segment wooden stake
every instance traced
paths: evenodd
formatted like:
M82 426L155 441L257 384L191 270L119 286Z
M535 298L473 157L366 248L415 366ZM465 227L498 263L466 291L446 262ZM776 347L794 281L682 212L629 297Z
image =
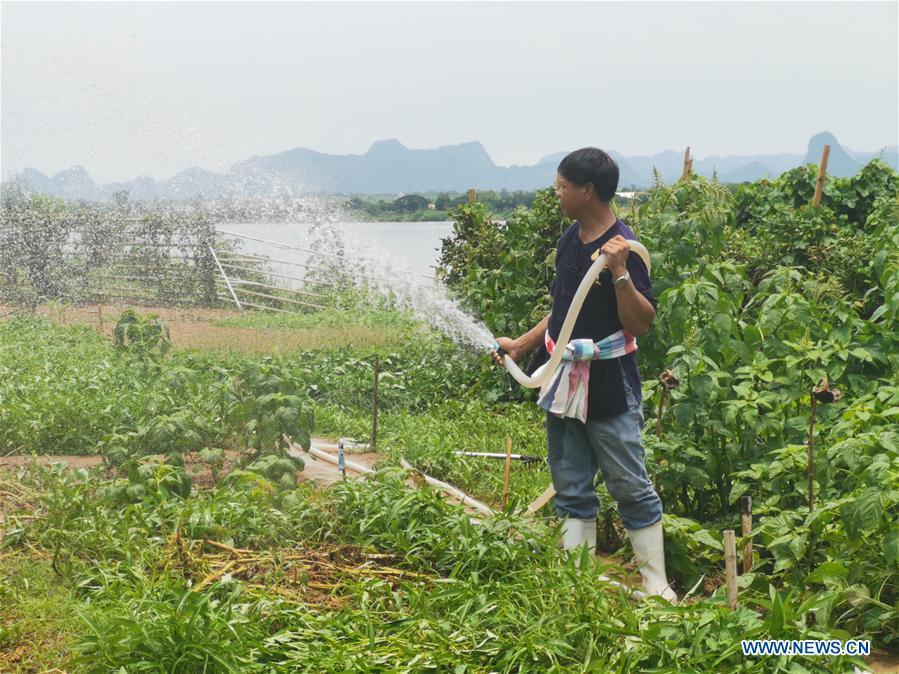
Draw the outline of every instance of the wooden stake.
M509 491L511 463L512 441L511 435L506 438L506 456L504 482L502 500L502 510L505 510Z
M471 187L468 191L468 201L469 203L473 203L477 200L477 196L476 189Z
M741 533L744 538L750 535L752 531L752 500L751 496L741 496ZM749 540L744 543L743 554L743 564L742 571L744 574L748 573L751 569L753 562L752 542Z
M737 608L737 584L736 555L735 534L734 530L727 530L723 531L724 539L725 564L726 582L726 592L728 607L733 610Z
M661 438L662 426L662 416L666 395L669 389L663 383L657 412L656 433L657 438ZM661 486L658 472L655 476L654 484L655 490L658 495L661 495Z
M689 176L690 152L690 147L688 146L685 151L684 156L682 178L682 180L686 180Z
M824 145L822 155L821 163L819 169L815 192L812 205L815 207L819 207L821 203L823 195L823 189L825 180L826 172L830 149L830 145Z
M811 408L808 440L807 447L807 497L809 512L812 512L814 500L814 453L813 448L814 430L814 426L816 411L816 398L813 390L811 396Z
M370 449L372 452L376 451L377 443L378 411L378 388L380 369L380 358L377 354L375 357L372 402L372 428L370 442Z
M661 438L662 422L662 414L664 406L666 396L668 389L664 384L661 391L657 414L656 433L657 438Z
M662 419L666 397L669 391L678 387L679 382L669 368L659 375L658 380L662 387L657 413L656 434L658 439L661 435L661 427Z
M530 504L526 510L526 514L533 515L549 502L556 494L553 484L550 484L541 495Z
M100 334L102 335L104 329L102 311L102 305L98 305L97 310L98 321L99 329Z

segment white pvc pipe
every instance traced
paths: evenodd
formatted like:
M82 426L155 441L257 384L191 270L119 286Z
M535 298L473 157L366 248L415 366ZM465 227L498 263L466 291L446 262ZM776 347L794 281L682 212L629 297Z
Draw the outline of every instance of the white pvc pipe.
M309 453L318 458L331 463L335 465L339 465L339 459L331 454L321 450L314 446L310 446ZM345 464L346 468L361 474L372 474L374 471L366 466L345 459Z
M566 346L569 341L576 321L586 297L598 275L606 265L606 256L602 253L592 264L581 281L573 298L556 343L559 348L555 348L548 362L533 376L529 376L522 371L510 356L506 354L503 359L505 367L517 382L526 388L539 388L549 381L561 362ZM648 250L640 242L633 240L628 240L631 251L639 255L647 266L647 270L651 272L651 263Z
M428 484L437 488L464 504L476 510L483 515L489 517L496 514L490 507L449 484L427 475L413 467L405 458L401 458L400 464L404 468L419 473Z
M207 245L208 248L217 266L238 309L242 309L241 303L237 297L232 286L231 285L227 275L222 267L214 250L211 245Z

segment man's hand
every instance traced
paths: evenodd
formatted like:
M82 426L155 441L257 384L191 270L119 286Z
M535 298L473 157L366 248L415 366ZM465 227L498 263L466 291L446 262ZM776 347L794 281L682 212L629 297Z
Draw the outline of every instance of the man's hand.
M621 235L617 235L604 244L601 249L602 253L607 257L607 265L612 275L612 279L622 276L626 271L626 265L630 250L630 245Z
M517 345L516 340L506 337L499 337L496 341L499 346L515 361L521 354L521 348ZM490 354L496 364L502 366L503 362L497 351L491 350Z

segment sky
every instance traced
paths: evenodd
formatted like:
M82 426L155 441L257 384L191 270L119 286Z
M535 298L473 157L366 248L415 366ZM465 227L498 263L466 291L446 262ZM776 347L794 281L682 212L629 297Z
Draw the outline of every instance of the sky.
M162 180L192 165L222 172L243 158L303 147L334 154L363 154L377 139L396 138L410 148L428 148L479 140L497 165L534 164L545 155L591 144L633 156L692 146L693 156L803 153L811 135L827 129L847 148L868 151L896 144L899 136L899 2L721 2L272 3L212 2L99 3L5 2L0 3L0 171L4 177L30 166L50 175L73 165L83 165L97 182L125 181L144 174Z

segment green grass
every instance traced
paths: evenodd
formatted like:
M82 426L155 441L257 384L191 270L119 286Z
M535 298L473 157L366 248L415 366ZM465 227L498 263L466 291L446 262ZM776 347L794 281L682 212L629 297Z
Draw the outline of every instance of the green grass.
M738 612L725 609L722 594L689 606L673 607L653 601L636 605L598 577L614 570L567 557L557 548L554 530L510 515L477 524L429 488L407 489L405 472L387 467L365 482L339 482L320 495L305 489L259 489L257 485L224 484L183 497L159 489L122 502L113 479L34 466L21 479L46 496L44 517L30 521L4 544L17 554L3 577L3 616L17 619L14 630L4 632L4 648L38 640L51 644L22 671L64 666L71 672L127 671L132 672L393 672L397 671L532 672L629 672L658 671L831 672L852 671L846 659L746 660L735 649L744 637L810 638L828 636L797 621L797 598L778 597L780 614L773 616L750 597ZM304 575L247 571L261 554L288 565L288 554L335 545L349 549L389 552L400 568L420 574L407 580L341 571L326 603L288 601L276 592L278 587L302 587ZM211 536L252 551L237 560L245 565L198 590L194 587L223 553L202 543ZM35 553L54 557L58 578L47 560L29 564Z
M296 401L296 413L311 409L315 435L369 439L374 350L348 347L294 350L273 357L240 351L173 350L162 358L117 352L108 340L87 328L22 317L0 323L0 446L5 450L60 454L102 452L124 465L116 473L66 473L63 469L27 469L19 479L45 508L40 517L12 527L3 544L17 559L35 555L34 578L4 602L4 648L17 648L29 640L49 639L46 657L32 671L63 663L70 671L789 671L790 662L745 660L733 650L742 636L848 636L835 628L835 607L845 607L849 596L839 588L799 584L794 594L770 595L777 574L744 576L743 609L731 613L719 593L689 606L632 605L594 578L600 569L578 571L556 549L551 528L515 515L550 483L546 465L512 465L510 509L476 527L430 489L408 489L399 458L498 507L503 487L503 461L457 457L456 450L504 451L506 437L513 437L513 451L545 457L544 417L534 406L505 401L505 378L483 356L424 334L413 349L381 350L379 449L387 458L376 479L334 484L326 493L296 487L245 467L210 490L186 492L177 467L136 469L133 458L148 453L180 453L209 447L243 447L247 421L229 412L240 390L250 400ZM287 600L276 589L291 575L285 571L259 571L259 579L242 574L192 589L210 571L204 537L279 558L287 552L337 545L389 553L395 564L432 580L387 580L349 574L330 590L333 603L325 606ZM685 590L685 578L720 574L720 551L711 532L695 521L669 517L669 569ZM852 671L847 662L798 660L808 671ZM306 329L285 324L285 317L254 318L260 329ZM883 629L860 613L853 635ZM392 331L390 316L356 317ZM616 530L614 508L605 497L606 530ZM819 629L805 626L808 614L823 616ZM340 323L335 315L319 317L321 327ZM57 603L71 619L61 623L53 611ZM284 403L284 420L291 418L294 402Z
M470 494L498 508L501 502L504 473L504 460L457 456L456 451L506 452L506 437L513 438L513 453L533 455L545 460L546 452L543 414L532 406L507 406L503 408L476 400L463 401L451 400L428 407L426 413L401 410L378 414L378 450L396 464L403 457L417 468L432 476L449 482ZM371 412L366 409L349 410L332 405L315 407L316 433L328 437L349 437L368 442L371 431ZM510 506L524 506L538 496L551 482L546 462L535 464L513 462L510 483Z
M23 551L0 551L0 640L0 671L12 673L45 671L54 667L65 667L71 657L75 636L78 632L76 610L80 604L70 583L55 574L48 558Z

